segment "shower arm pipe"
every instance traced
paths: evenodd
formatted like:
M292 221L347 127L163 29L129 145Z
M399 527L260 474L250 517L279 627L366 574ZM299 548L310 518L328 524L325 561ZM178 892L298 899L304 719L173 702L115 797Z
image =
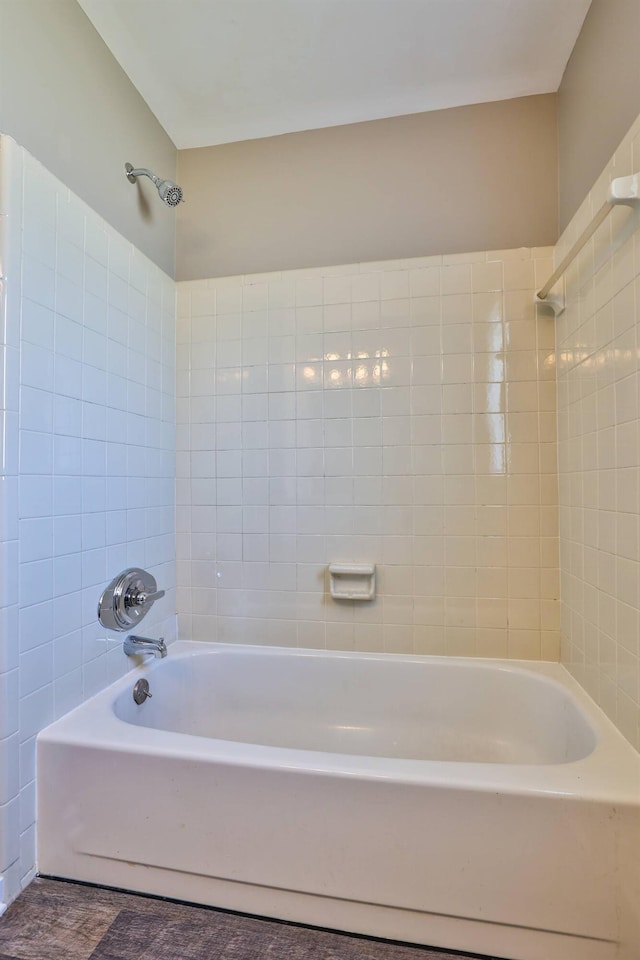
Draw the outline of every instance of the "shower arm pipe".
M544 285L537 293L536 297L537 301L547 301L551 290L603 222L614 207L620 205L636 205L640 200L640 173L629 176L617 178L611 181L608 198L562 260L556 269ZM550 304L553 298L549 298Z
M127 177L131 183L135 182L136 178L140 176L145 176L152 180L156 185L160 182L160 178L147 168L131 168L130 170L128 164L126 169Z

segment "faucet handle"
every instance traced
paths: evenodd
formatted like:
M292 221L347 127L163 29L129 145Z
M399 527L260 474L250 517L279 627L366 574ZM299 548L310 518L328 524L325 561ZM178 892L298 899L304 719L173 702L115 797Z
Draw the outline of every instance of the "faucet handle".
M126 606L133 605L143 606L148 603L152 603L165 596L165 590L158 590L158 591L147 593L143 591L136 593L126 595L125 602Z

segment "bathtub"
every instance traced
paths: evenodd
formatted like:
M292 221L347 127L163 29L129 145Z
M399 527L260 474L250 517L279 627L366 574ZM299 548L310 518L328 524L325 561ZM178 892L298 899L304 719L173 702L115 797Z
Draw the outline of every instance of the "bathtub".
M38 867L41 874L96 883L309 924L519 960L636 960L640 955L640 757L559 664L381 655L180 642L171 645L167 659L145 664L44 730L38 738ZM131 697L134 682L146 677L153 697L138 706Z

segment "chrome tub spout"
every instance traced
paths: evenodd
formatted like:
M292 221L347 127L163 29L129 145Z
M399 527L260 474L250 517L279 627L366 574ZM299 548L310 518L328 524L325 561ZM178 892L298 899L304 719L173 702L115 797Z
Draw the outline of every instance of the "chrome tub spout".
M167 656L167 648L163 638L155 639L131 635L126 637L123 643L124 653L129 656L146 655L150 654L162 658Z

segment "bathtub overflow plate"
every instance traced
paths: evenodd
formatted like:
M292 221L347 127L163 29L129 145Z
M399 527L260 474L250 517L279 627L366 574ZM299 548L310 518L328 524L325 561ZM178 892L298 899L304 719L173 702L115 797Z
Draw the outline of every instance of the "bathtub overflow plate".
M136 704L139 705L143 704L147 699L152 697L150 690L148 681L145 679L140 679L135 683L133 690L133 698Z

